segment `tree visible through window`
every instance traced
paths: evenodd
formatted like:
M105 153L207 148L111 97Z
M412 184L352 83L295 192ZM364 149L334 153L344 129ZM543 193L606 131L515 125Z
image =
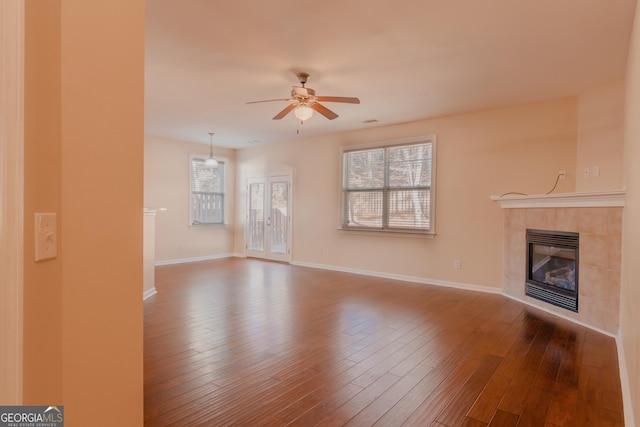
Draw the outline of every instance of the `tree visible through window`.
M430 140L369 148L348 150L343 150L343 205L342 228L395 231L407 231L429 233L433 233L433 185L434 141Z
M205 159L196 157L191 157L191 196L190 205L191 219L190 223L193 225L206 224L224 224L225 175L225 162L219 161L217 167L212 167L205 164Z

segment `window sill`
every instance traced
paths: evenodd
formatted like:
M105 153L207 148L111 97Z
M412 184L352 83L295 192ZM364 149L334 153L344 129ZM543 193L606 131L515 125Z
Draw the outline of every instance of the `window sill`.
M342 233L349 234L367 235L374 236L383 236L404 237L411 238L432 239L436 236L435 232L419 232L411 231L389 230L360 229L339 227L338 231Z
M193 224L195 223L190 223L192 224L188 224L188 227L194 227L198 228L202 227L209 228L229 228L231 224L225 223L199 223Z

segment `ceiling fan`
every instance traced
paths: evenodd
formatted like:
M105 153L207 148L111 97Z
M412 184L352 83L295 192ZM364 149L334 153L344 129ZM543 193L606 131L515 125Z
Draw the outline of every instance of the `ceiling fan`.
M300 71L297 75L300 82L301 86L293 86L290 98L275 99L259 101L247 102L249 104L277 101L293 101L273 118L273 120L280 120L293 110L295 115L299 120L304 121L311 117L314 110L331 120L336 119L339 115L324 106L319 102L336 102L358 104L361 102L355 97L316 96L315 90L305 87L309 74Z

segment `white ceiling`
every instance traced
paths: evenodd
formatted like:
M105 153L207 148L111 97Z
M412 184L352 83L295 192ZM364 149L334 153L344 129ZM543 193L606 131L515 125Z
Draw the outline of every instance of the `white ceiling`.
M145 132L162 137L209 144L208 132L215 132L214 145L238 148L411 121L467 111L572 96L624 75L635 0L255 0L146 0ZM340 116L331 122L317 113L299 128L293 113L278 121L271 118L288 104L284 101L246 105L248 101L288 97L299 70L311 74L307 85L322 96L358 96L362 104L324 103Z

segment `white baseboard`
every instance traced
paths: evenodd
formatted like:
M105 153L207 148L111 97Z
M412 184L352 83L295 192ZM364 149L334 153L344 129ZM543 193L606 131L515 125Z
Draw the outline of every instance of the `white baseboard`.
M235 254L231 254L227 253L228 254L219 254L206 256L186 258L167 260L157 261L153 264L156 266L170 265L195 262L213 260L227 258L237 256L239 256Z
M452 288L498 294L502 294L502 289L478 285L456 282L445 281L434 279L428 279L420 277L402 275L366 270L355 269L330 265L319 264L296 261L291 261L292 265L336 271L356 274L397 280L416 283L420 284L433 285Z
M143 293L143 300L145 300L150 297L156 294L157 292L156 288L154 287L148 290Z
M615 337L617 347L618 359L622 392L623 400L624 414L625 426L629 426L631 427L636 425L634 420L633 405L630 388L629 377L624 350L624 347L620 336Z

